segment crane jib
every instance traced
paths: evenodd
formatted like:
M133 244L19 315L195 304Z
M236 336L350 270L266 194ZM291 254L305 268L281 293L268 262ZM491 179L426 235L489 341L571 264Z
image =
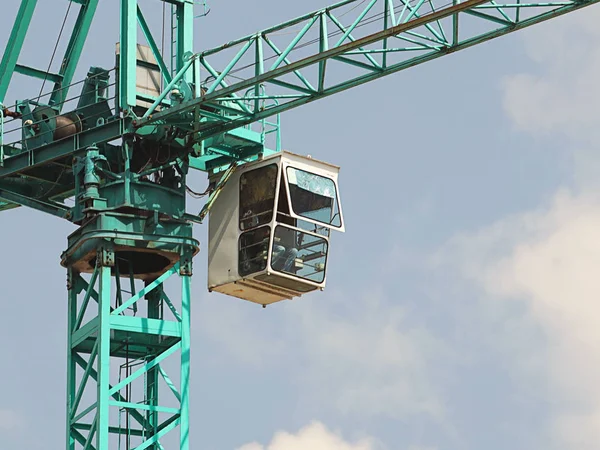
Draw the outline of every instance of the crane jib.
M201 137L206 138L265 118L284 111L373 80L404 69L532 25L595 3L599 0L583 1L549 2L545 3L505 5L499 4L492 0L471 0L451 5L422 15L414 14L410 20L325 50L318 49L314 54L261 73L257 74L258 69L238 82L228 85L215 82L215 86L201 97L164 110L133 122L138 127L165 120L174 115L191 111L202 105L215 105L224 98L228 97L265 83L291 87L280 78L293 73L300 77L300 71L315 65L322 67L329 60L335 59L339 60L367 46L409 33L418 28L426 27L450 16L458 17L459 13L504 25L498 28L462 41L457 39L458 31L458 20L454 21L454 40L439 45L430 52L402 63L369 67L370 73L346 81L330 88L310 89L303 87L293 87L295 92L304 92L304 95L286 102L268 108L256 109L247 115L241 114L238 119L208 124ZM260 40L269 43L268 34L273 30L281 30L280 26L194 55L199 64L211 70L206 58L245 43L243 51L247 51L254 43L257 48ZM500 10L509 7L526 9L543 8L554 8L531 17L512 22L480 13L487 6ZM317 16L331 17L326 9L302 18L312 24ZM235 65L242 51L225 71L221 72L218 81L222 81ZM254 64L257 68L265 62L257 58ZM376 53L374 50L362 51L367 55ZM300 23L300 19L288 22L293 25ZM383 48L378 53L391 52Z

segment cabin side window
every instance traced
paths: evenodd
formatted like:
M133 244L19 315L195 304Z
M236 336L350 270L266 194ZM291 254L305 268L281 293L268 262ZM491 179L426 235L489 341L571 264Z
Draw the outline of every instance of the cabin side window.
M272 220L275 201L276 187L278 172L278 165L272 164L242 174L240 178L239 193L239 225L241 232L250 229L269 223Z
M241 234L239 238L239 254L238 263L239 261L238 271L239 275L243 277L247 276L251 274L265 270L267 266L267 262L271 229L270 226L264 226L262 227L247 231Z

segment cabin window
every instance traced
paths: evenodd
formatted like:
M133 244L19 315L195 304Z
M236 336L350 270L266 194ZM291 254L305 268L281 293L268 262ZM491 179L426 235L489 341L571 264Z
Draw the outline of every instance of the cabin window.
M341 219L337 197L337 192L335 183L332 179L319 175L291 167L288 167L286 171L292 209L295 214L313 221L322 223L329 226L337 227L341 227Z
M278 167L275 163L242 174L240 178L239 193L239 226L242 231L254 228L268 223L272 221L275 199L277 178L278 174Z
M267 263L271 226L265 226L242 233L239 238L239 246L238 271L240 276L244 277L254 273L262 271L266 269Z
M321 283L324 281L328 249L328 244L327 240L315 235L303 232L297 229L289 228L285 226L279 225L275 229L273 241L271 260L271 268L275 271L289 274L317 283Z

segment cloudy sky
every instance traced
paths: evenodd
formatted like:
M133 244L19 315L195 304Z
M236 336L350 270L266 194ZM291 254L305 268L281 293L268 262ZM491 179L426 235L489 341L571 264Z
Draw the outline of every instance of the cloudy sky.
M507 450L592 450L600 447L600 329L597 325L600 307L600 185L598 181L600 133L596 121L600 67L600 10L595 6L410 70L284 114L284 148L340 165L342 195L347 233L333 236L327 291L265 309L206 291L206 256L197 256L193 291L192 448L218 450ZM73 225L21 208L2 214L0 349L0 449L56 450L64 448L66 313L65 273L58 261ZM200 50L327 5L323 0L298 2L213 0L210 17L197 20L196 49ZM22 62L44 68L48 63L67 3L41 0ZM117 2L102 2L78 74L81 79L90 65L111 66L118 33ZM6 41L18 2L10 2L0 15L0 42ZM9 100L36 96L28 84L16 79ZM153 23L160 23L160 6L146 9ZM197 227L196 236L206 244L206 227ZM204 186L202 174L193 183Z

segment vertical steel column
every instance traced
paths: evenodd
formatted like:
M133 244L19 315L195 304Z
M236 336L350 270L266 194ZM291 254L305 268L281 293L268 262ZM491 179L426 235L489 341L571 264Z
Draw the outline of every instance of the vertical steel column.
M187 270L185 261L182 261L181 282L182 297L181 316L182 320L181 341L181 412L180 435L180 450L189 450L189 398L190 376L190 355L191 331L191 258L188 263L189 270Z
M98 335L96 344L98 349L97 383L96 418L96 450L109 450L109 435L110 417L109 404L110 374L111 340L111 307L110 303L111 297L111 268L114 264L114 254L112 249L101 247L98 251L97 261L99 273L98 312Z
M193 52L194 26L194 0L183 0L176 5L177 25L177 72L184 68L186 57ZM187 71L183 78L187 82L191 82L193 79L193 71Z
M68 317L67 356L67 386L66 393L67 397L66 412L66 450L75 450L75 440L71 432L71 409L76 393L76 363L72 355L73 339L73 334L77 317L77 306L78 294L81 289L78 274L75 274L72 268L69 268L67 275L68 301Z
M121 0L120 48L119 53L119 105L120 109L127 112L136 105L136 77L137 45L137 0Z
M155 407L159 407L159 367L153 367L146 373L146 403L151 406ZM148 317L152 319L163 319L162 299L164 294L162 285L151 291L146 297L148 306ZM149 434L154 435L158 432L159 420L157 411L146 411L146 418ZM159 450L158 442L148 447L149 450ZM146 361L152 362L156 356L150 356Z

